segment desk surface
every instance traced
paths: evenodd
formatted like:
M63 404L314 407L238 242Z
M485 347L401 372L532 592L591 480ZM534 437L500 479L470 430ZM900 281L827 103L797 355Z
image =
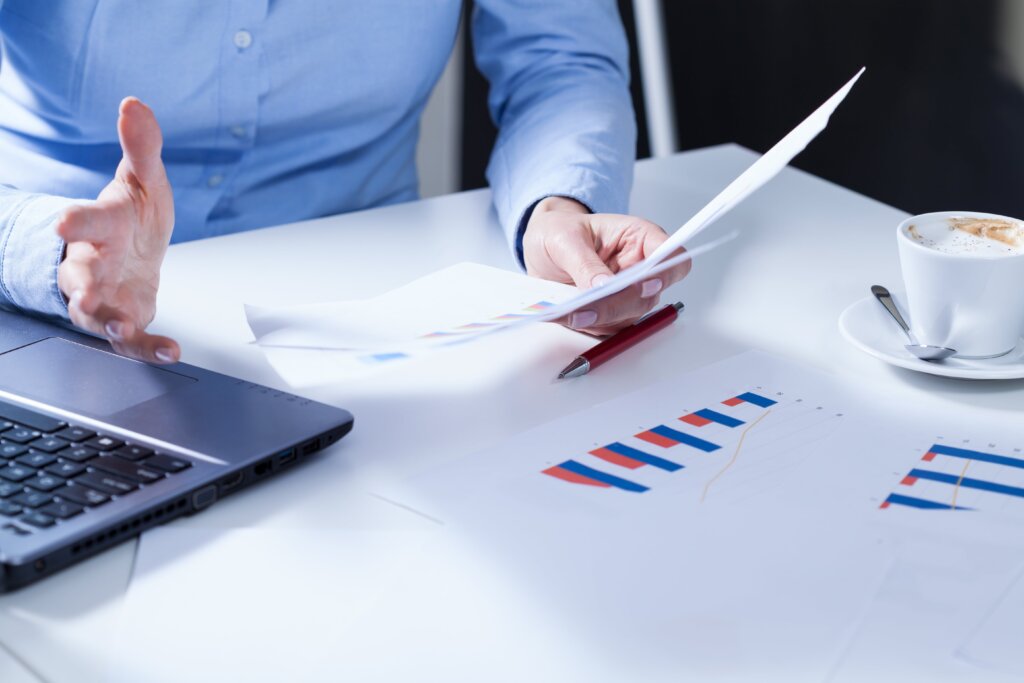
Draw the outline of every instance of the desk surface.
M609 364L582 382L552 383L551 376L563 363L593 342L561 329L551 334L550 348L536 349L524 365L478 382L440 381L450 368L415 368L303 392L314 398L349 408L357 417L357 430L318 460L267 485L250 490L174 525L226 529L244 527L323 528L377 528L406 513L371 501L364 492L374 479L404 477L469 453L483 444L651 383L663 375L663 367L695 368L753 347L772 352L887 390L897 388L930 399L1012 413L1024 404L1024 381L985 383L931 377L889 367L852 349L840 337L836 320L845 306L867 294L870 283L899 283L894 227L906 214L799 171L790 168L726 217L712 233L739 228L741 238L698 260L690 277L663 296L687 302L687 318L670 333L654 337L627 363ZM490 209L488 191L471 192L179 245L168 252L154 329L181 341L183 361L275 387L286 388L251 341L241 304L283 305L362 297L382 292L452 263L469 260L507 268L515 267ZM132 570L134 540L24 591L0 598L0 672L0 679L59 681L102 680L107 639ZM631 210L672 229L683 222L756 158L738 146L721 146L638 163ZM246 615L223 615L225 631ZM396 413L403 416L402 430L388 428ZM428 444L412 451L410 443Z

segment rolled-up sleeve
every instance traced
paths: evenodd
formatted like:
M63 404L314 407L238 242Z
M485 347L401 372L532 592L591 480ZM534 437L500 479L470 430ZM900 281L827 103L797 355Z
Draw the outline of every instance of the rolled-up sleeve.
M615 0L477 0L472 22L475 55L478 66L490 83L489 108L500 131L487 171L497 214L513 249L521 259L521 234L531 209L540 199L555 195L573 198L599 213L626 213L635 156L636 124L629 91L628 45Z
M5 186L0 186L0 304L37 314L68 318L66 303L57 285L57 270L63 254L64 244L55 231L55 223L64 209L82 201L24 192Z

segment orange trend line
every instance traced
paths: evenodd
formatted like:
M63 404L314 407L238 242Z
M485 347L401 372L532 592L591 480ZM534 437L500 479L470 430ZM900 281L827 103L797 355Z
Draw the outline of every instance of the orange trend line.
M701 502L703 503L712 484L726 472L737 460L747 432L755 426L771 412L771 409L768 409L759 417L748 425L742 432L733 455L729 462L713 477L705 485L701 498Z
M954 488L951 505L951 509L955 511L958 493L961 487L961 483L965 477L968 468L972 461L973 460L967 460Z

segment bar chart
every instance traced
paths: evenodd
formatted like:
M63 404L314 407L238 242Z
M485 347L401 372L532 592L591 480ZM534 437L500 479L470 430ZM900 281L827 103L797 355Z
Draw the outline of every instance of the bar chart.
M657 485L657 479L643 483L630 478L630 473L646 468L659 471L661 475L686 474L683 470L702 465L706 468L716 462L699 459L729 450L729 459L722 462L728 467L735 463L747 429L768 415L779 402L762 394L749 391L720 402L726 407L719 410L700 408L635 433L621 440L609 442L542 470L543 474L570 484L635 493L646 493ZM757 411L757 416L746 411L751 408ZM715 476L722 476L720 467Z
M975 510L1004 511L1010 509L1024 513L1024 456L999 453L988 449L982 450L940 443L935 443L926 450L917 464L903 476L896 488L879 506L883 509L897 506L929 510Z

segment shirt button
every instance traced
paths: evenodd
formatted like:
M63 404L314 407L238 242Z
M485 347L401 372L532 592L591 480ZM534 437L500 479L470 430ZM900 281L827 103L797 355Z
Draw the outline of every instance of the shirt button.
M243 50L251 46L253 39L251 33L245 30L240 30L234 34L233 41L236 47Z
M247 137L247 129L243 126L237 125L230 128L230 132L233 137L240 139Z
M207 185L211 188L215 188L221 185L224 179L223 175L217 174L209 177L207 181Z

